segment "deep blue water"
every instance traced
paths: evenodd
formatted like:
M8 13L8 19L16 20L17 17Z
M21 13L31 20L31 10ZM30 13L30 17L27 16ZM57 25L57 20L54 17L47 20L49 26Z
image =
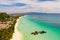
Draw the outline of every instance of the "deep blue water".
M34 14L32 15L33 14L29 15L28 16L34 19L45 23L56 26L56 27L60 27L60 14Z

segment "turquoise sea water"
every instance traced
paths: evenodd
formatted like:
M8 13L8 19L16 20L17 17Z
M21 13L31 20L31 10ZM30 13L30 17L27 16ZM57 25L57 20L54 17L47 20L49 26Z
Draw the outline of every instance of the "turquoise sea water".
M56 27L52 25L46 24L44 21L44 23L40 21L33 19L28 16L23 16L20 20L19 22L18 29L21 33L22 31L23 36L23 40L60 40L60 28ZM47 32L48 33L43 34L33 35L31 35L32 32L37 31L42 31L43 30Z

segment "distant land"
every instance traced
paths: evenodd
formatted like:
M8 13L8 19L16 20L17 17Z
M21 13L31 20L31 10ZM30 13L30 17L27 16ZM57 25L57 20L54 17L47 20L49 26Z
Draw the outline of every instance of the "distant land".
M12 15L16 16L25 15L41 15L39 14L44 15L60 15L60 13L46 13L34 12L27 12L25 13L12 13L8 15Z

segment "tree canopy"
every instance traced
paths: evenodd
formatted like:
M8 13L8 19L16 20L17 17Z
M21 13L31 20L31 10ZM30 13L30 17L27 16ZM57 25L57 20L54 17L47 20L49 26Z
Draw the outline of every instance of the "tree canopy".
M6 21L6 18L9 18L10 16L6 14L8 13L3 12L1 13L0 14L0 21Z

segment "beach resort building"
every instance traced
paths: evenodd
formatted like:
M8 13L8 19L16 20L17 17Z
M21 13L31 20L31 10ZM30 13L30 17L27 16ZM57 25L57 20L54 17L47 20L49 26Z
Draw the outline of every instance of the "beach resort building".
M0 29L8 29L9 27L9 25L5 24L0 24Z

